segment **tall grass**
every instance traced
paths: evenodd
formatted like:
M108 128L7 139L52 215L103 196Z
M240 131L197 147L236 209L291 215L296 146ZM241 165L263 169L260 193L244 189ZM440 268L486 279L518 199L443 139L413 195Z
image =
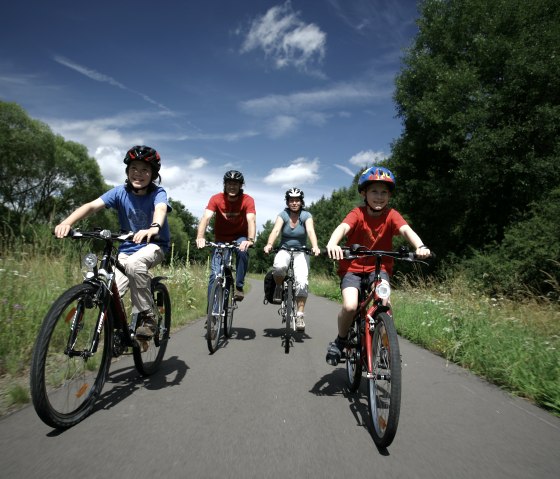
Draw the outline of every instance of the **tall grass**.
M503 299L483 297L475 291L460 276L441 283L415 282L400 277L399 286L393 289L392 302L396 326L400 335L464 367L515 394L529 399L560 416L560 308L558 304L535 297L527 297L526 302L514 302ZM314 278L311 289L314 293L340 300L337 280L325 277Z

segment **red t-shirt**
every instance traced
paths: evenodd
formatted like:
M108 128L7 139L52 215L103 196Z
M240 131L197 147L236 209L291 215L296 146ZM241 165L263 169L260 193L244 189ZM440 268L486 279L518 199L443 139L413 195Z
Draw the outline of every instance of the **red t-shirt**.
M254 199L250 196L246 194L240 195L236 200L232 202L227 199L225 193L218 193L210 198L209 202L206 208L215 212L215 222L214 227L215 241L220 242L230 242L236 240L240 237L248 236L248 224L246 215L250 213L256 214Z
M386 208L380 216L371 216L367 214L366 207L357 207L350 211L343 221L351 227L347 235L347 241L346 246L350 246L354 244L359 244L371 250L392 250L392 238L399 234L399 229L407 223L401 215L395 210L391 208ZM375 270L375 257L364 257L351 260L343 260L339 261L338 275L343 276L346 272L365 273L369 273ZM386 271L389 275L392 275L393 267L393 258L383 257L382 262L382 270Z

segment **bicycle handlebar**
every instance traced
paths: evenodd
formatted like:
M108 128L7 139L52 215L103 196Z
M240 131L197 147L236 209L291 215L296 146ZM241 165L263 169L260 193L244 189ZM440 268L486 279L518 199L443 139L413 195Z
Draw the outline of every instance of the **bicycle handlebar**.
M271 252L276 253L281 250L285 250L289 252L302 252L308 254L314 254L312 249L305 246L290 247L285 245L282 245L282 246L271 249Z
M206 247L222 248L227 249L235 249L239 247L239 243L235 241L231 242L220 242L206 241Z
M418 259L416 253L408 251L408 248L403 246L396 251L374 250L370 250L363 246L358 244L354 244L348 247L342 247L344 258L342 259L354 259L367 256L372 257L387 256L401 261L418 262L429 264L423 259ZM430 252L429 258L434 260L436 256L434 252ZM328 255L328 253L325 249L324 254Z
M107 229L91 231L81 231L77 229L71 229L66 237L73 239L95 239L114 242L114 241L121 242L131 241L135 233L131 231L129 232L122 232L116 233L111 231ZM155 235L151 237L151 240L158 240L160 235ZM141 243L147 243L146 238Z

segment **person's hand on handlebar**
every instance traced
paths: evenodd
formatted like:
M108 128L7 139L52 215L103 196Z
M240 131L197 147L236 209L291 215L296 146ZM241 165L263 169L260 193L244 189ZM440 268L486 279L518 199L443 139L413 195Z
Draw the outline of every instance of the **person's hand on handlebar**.
M248 240L244 240L240 242L238 246L238 249L243 252L248 250L249 247L253 246L254 242L255 241Z
M426 259L430 257L431 256L431 252L429 248L425 245L421 245L416 249L415 253L417 258L420 259Z
M329 258L337 260L340 260L344 258L344 254L342 248L337 244L327 243L326 248Z
M206 246L206 242L205 238L197 238L196 240L196 244L199 249L202 248L204 248Z
M71 230L71 226L72 225L60 223L62 224L57 225L54 230L54 235L58 238L63 238L67 236Z

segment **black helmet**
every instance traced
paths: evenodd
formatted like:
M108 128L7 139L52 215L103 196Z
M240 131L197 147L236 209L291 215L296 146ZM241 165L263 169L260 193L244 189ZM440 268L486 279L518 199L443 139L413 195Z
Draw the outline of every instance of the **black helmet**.
M154 149L150 147L141 145L143 146L134 146L127 152L123 161L128 166L131 161L136 160L144 161L148 162L156 173L160 171L161 165L161 159L159 153Z
M301 200L302 206L303 208L304 204L304 192L298 188L294 187L286 191L285 195L285 199L287 206L289 202L289 198L298 198Z
M235 181L240 182L243 186L244 182L244 178L242 173L236 170L228 170L224 175L223 179L224 183L227 181Z

